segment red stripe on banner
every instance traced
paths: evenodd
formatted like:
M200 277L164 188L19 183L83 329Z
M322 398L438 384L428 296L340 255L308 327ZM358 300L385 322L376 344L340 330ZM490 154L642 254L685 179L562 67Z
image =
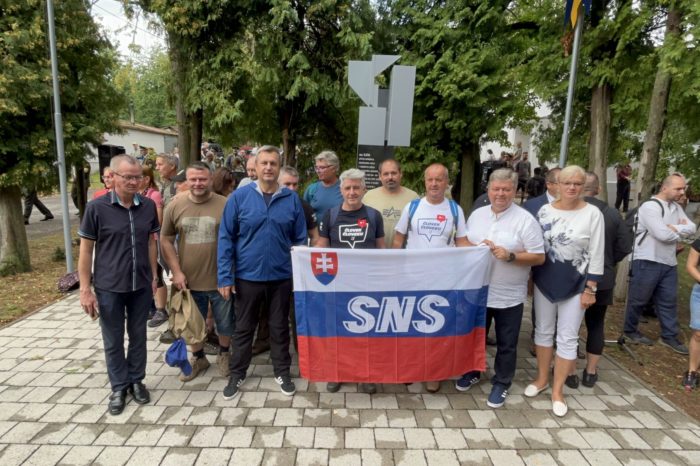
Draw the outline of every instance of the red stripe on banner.
M445 380L473 370L485 371L485 328L477 327L470 334L453 337L399 337L395 338L343 337L330 338L298 336L299 365L301 376L311 381L398 383Z

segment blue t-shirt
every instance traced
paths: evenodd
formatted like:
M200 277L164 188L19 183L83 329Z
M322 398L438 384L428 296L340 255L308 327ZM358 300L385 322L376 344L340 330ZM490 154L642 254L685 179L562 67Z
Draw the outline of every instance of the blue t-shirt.
M336 183L326 188L320 180L312 184L305 190L303 199L311 205L315 213L317 220L321 220L329 209L342 204L343 200L340 190L340 182L339 179Z

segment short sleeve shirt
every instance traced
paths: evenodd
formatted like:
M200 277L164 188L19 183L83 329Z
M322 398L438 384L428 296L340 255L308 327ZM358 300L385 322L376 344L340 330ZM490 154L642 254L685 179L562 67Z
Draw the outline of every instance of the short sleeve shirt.
M178 259L181 268L186 277L189 288L196 291L209 291L217 289L217 257L218 235L221 219L226 202L226 197L214 193L206 202L198 203L193 202L188 195L177 196L167 206L164 213L161 235L171 237L178 236Z
M700 238L698 238L692 243L691 247L696 251L700 253Z
M308 187L304 193L303 199L311 205L315 212L317 221L322 219L327 210L331 208L343 204L343 199L340 190L340 180L328 187L325 187L322 182L318 181Z
M402 187L400 192L395 195L387 194L382 187L378 187L367 192L363 198L363 203L368 206L378 210L382 215L384 226L386 244L389 248L393 241L394 233L394 229L406 204L419 197L415 191Z
M526 252L531 253L544 254L544 243L542 229L534 217L524 209L512 203L509 208L498 214L494 213L491 206L482 207L474 211L467 221L467 236L470 242L478 244L485 240L491 240L496 246L500 246L513 253ZM510 263L500 260L494 260L490 280L487 307L502 309L515 306L524 302L527 295L527 285L530 271L530 267Z
M134 202L128 209L122 206L115 191L88 202L78 233L80 237L95 241L93 281L95 288L113 292L123 293L139 290L145 287L150 287L153 279L149 258L149 236L160 230L154 202L137 194L134 198Z
M382 218L380 213L375 209L364 205L356 211L346 211L341 208L335 221L331 226L331 210L327 211L322 221L319 226L319 233L321 237L328 238L332 248L358 249L372 249L376 248L376 239L384 237L384 231Z
M399 221L396 226L395 231L408 236L406 249L422 249L454 246L453 236L459 238L466 237L467 233L464 214L462 208L458 206L456 224L447 198L439 204L435 205L422 198L411 220L410 231L409 230L409 215L410 203L404 207Z

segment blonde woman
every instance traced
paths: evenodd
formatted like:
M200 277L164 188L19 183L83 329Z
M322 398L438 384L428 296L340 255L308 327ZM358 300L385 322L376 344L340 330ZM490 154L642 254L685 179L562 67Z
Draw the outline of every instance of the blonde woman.
M544 235L546 259L543 265L532 270L535 284L534 301L536 315L535 342L538 366L538 376L525 390L524 395L532 398L549 387L549 374L553 353L554 335L556 328L557 347L552 385L552 408L555 415L564 416L568 410L563 393L563 388L566 378L575 368L579 330L586 310L595 303L597 284L602 278L604 267L604 221L599 209L583 200L583 189L586 178L585 171L580 167L572 165L563 169L558 175L559 193L555 201L542 207L537 216Z

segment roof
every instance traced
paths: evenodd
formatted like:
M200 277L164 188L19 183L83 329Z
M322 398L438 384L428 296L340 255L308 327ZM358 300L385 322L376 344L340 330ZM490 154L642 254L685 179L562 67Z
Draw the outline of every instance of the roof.
M128 121L124 120L120 120L119 125L122 129L127 130L136 130L150 133L159 134L167 136L178 136L178 132L170 128L159 128L137 123L132 123Z

